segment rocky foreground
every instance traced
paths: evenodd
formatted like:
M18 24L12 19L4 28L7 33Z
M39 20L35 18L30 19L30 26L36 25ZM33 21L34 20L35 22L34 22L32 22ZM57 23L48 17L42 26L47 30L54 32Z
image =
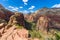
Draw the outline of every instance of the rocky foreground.
M9 22L8 22L8 25L6 21L2 19L0 20L1 22L0 22L0 40L28 40L28 30L25 29L26 28L18 29L17 26L15 24L20 24L21 26L24 26L24 22L23 22L24 21L23 18L21 18L21 17L25 17L22 14L20 14L17 16L17 13L16 16L15 15L13 15L10 18ZM16 18L16 17L18 17ZM22 16L21 16L22 15ZM20 17L19 16L20 16ZM5 21L5 22L4 22Z

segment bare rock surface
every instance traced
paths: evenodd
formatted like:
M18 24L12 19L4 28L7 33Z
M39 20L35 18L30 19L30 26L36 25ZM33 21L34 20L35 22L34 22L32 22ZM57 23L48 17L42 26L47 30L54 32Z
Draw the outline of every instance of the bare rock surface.
M48 29L49 25L49 18L45 16L41 16L38 20L37 25L37 30L39 30L44 31Z
M0 40L28 40L28 31L25 29L16 29L16 26L15 25L11 27L5 31L5 34L4 32L0 38Z

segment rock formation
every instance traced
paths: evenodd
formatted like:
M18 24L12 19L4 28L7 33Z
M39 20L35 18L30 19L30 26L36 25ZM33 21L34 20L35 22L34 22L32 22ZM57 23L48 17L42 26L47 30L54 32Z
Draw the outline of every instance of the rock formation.
M19 25L25 27L25 22L23 14L21 13L16 12L15 14L11 16L9 21L6 27L4 28L8 28L7 29L14 25Z
M28 31L27 30L23 28L24 29L19 29L15 28L18 27L14 24L19 24L19 25L24 27L25 26L24 19L24 15L21 13L15 13L15 14L12 12L6 9L0 4L0 40L28 40ZM7 23L8 23L8 24L7 25Z
M1 19L0 22L1 20L0 25L0 40L28 40L28 30L24 29L25 28L19 29L15 28L18 27L14 24L19 24L19 25L24 27L25 25L24 21L24 17L22 13L16 13L13 15L12 16L10 15L11 16L10 19L7 25L3 24L6 23L5 21Z
M30 15L28 19L28 21L33 22L34 22L34 18L33 15Z
M24 21L24 15L21 13L17 13L15 14L18 22L18 24L22 25L20 26L25 26L25 21L24 23L25 19Z
M27 15L25 16L26 20L30 20L29 21L37 23L37 22L41 16L41 15L45 15L46 16L50 19L51 19L50 24L49 22L50 28L60 28L60 8L53 8L49 9L47 8L43 8L39 10L38 10L33 13L32 13L29 15ZM56 24L58 25L55 25Z
M49 25L49 23L50 19L48 17L44 16L40 16L40 17L37 22L37 28L35 29L43 31L48 31Z
M4 32L0 38L0 40L28 40L28 31L25 29L16 29L15 25L13 25L13 26L6 30L5 33Z
M30 22L35 22L36 20L36 16L37 15L33 14L28 15L30 14L25 14L24 16L25 20L29 21Z

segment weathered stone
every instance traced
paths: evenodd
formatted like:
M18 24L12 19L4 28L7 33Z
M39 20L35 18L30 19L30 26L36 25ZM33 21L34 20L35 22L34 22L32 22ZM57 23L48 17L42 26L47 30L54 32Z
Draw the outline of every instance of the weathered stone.
M20 13L16 12L15 14L11 16L9 21L6 27L4 28L8 28L7 29L11 27L13 25L19 24L19 25L24 27L25 26L24 17L22 13Z
M13 26L6 30L6 31L2 36L0 39L1 40L28 40L28 31L25 29L16 29L15 25Z
M22 13L14 13L16 14L11 16L9 21L8 24L11 25L18 24L24 26L24 17Z
M34 22L34 16L32 15L25 14L24 16L25 20L29 21L30 22Z
M6 25L3 23L0 24L0 29Z
M24 15L21 13L17 13L15 14L17 19L15 19L19 22L17 23L21 25L21 26L25 26L24 19Z
M37 24L37 30L39 30L44 31L48 29L49 25L49 18L45 16L41 16L38 21Z

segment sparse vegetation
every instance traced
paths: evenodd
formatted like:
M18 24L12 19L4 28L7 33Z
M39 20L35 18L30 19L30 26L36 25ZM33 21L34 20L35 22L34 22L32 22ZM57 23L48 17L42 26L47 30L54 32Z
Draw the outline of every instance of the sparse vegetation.
M29 30L30 37L33 38L38 38L42 40L46 40L44 39L51 40L60 40L60 32L55 30L54 31L56 32L55 36L53 32L53 34L51 33L46 35L47 36L48 35L48 38L43 38L42 34L43 35L45 36L44 34L39 31L36 30L36 24L35 23L26 21L26 22L30 24L30 28L28 28L32 30ZM51 37L51 35L52 35L52 36Z
M39 31L33 30L28 32L30 33L28 34L30 34L32 38L41 38L41 35Z
M14 24L16 25L16 28L20 29L24 27L18 24Z
M55 34L56 40L60 40L60 31L57 31Z
M32 30L29 30L29 35L30 33L31 38L41 38L41 35L39 31L36 31L36 24L32 22L28 22L28 21L26 22L30 24L30 29Z

